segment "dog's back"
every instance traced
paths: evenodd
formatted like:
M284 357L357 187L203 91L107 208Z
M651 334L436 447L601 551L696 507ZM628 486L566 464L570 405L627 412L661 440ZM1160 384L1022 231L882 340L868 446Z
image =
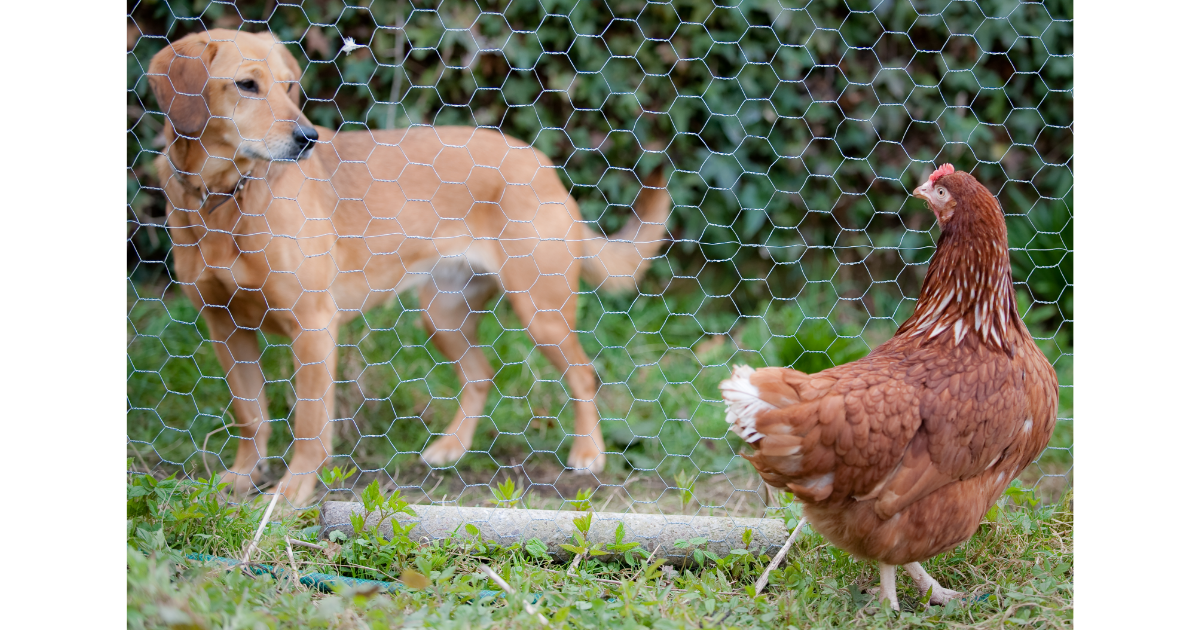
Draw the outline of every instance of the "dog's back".
M417 126L404 129L338 132L322 129L316 156L324 163L339 199L333 218L339 237L338 263L347 296L338 303L351 304L367 299L369 307L379 301L368 288L403 290L423 283L438 260L456 258L479 273L497 273L509 258L530 256L539 242L560 242L563 256L577 261L586 280L607 290L630 290L660 248L670 204L661 173L655 171L637 204L637 215L609 240L588 227L576 203L559 179L556 167L541 151L498 131L486 128ZM371 259L397 255L405 266L386 265Z

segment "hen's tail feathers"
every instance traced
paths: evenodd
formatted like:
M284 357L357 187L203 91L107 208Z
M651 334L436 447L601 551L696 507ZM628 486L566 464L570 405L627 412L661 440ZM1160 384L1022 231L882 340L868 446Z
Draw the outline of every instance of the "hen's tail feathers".
M666 223L672 204L661 165L646 178L642 190L634 204L634 214L622 228L609 238L589 228L585 228L584 253L582 260L582 275L590 283L607 291L620 292L634 289L665 241Z
M734 367L731 377L719 384L727 409L726 420L730 425L730 429L748 443L753 444L766 436L756 430L756 421L759 414L776 409L777 407L762 400L759 396L759 389L750 382L755 369L743 365Z

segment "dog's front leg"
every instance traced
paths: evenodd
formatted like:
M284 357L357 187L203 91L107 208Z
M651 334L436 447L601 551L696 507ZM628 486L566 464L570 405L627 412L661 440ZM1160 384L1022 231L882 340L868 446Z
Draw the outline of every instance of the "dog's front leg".
M203 312L217 356L224 369L233 399L232 403L233 413L240 435L235 461L222 476L222 482L229 484L235 492L245 495L261 476L260 462L267 454L267 444L271 431L271 426L267 419L268 402L264 385L264 377L259 362L260 350L256 331L235 326L226 309L207 307Z
M293 341L292 347L295 369L296 404L293 410L294 428L293 454L285 474L279 483L279 488L296 508L307 504L313 494L318 473L332 455L332 428L331 419L335 408L336 340L336 325L329 325L324 328L302 330Z

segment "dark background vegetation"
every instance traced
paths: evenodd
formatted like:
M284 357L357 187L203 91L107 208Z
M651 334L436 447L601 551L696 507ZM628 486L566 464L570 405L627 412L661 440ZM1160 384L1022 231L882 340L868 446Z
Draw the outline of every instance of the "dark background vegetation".
M232 420L225 386L194 309L170 285L170 247L161 225L165 205L152 164L163 120L143 74L151 56L169 41L210 27L275 32L301 64L304 113L317 124L348 130L424 124L493 125L549 154L588 220L611 232L625 222L641 176L665 162L675 206L669 224L673 240L634 296L583 295L579 325L602 380L600 410L621 457L609 458L618 483L637 473L670 486L671 474L730 474L738 444L726 435L715 388L731 361L791 365L811 371L856 358L891 335L912 309L937 233L931 213L907 194L940 162L971 172L998 196L1007 215L1014 272L1024 316L1064 383L1060 431L1036 473L1070 474L1071 450L1073 60L1071 2L820 1L669 2L512 1L376 2L366 9L331 1L233 3L161 0L128 4L128 195L130 306L129 448L147 467L197 469L229 459L236 444L219 430L200 456L205 436ZM351 323L343 335L343 381L339 453L364 470L386 472L399 483L421 483L415 455L452 414L458 387L451 368L425 341L411 298ZM486 425L459 472L557 465L569 447L570 407L556 374L532 349L501 300L481 332L499 371ZM273 418L286 419L292 400L286 339L265 339ZM287 448L287 424L277 422L274 453ZM367 46L342 54L343 36Z

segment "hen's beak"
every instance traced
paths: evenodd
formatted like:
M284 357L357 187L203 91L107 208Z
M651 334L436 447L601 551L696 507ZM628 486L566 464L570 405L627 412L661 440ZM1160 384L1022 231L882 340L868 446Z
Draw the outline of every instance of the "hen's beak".
M927 181L912 192L913 196L922 199L928 203L932 203L932 195L933 183Z

